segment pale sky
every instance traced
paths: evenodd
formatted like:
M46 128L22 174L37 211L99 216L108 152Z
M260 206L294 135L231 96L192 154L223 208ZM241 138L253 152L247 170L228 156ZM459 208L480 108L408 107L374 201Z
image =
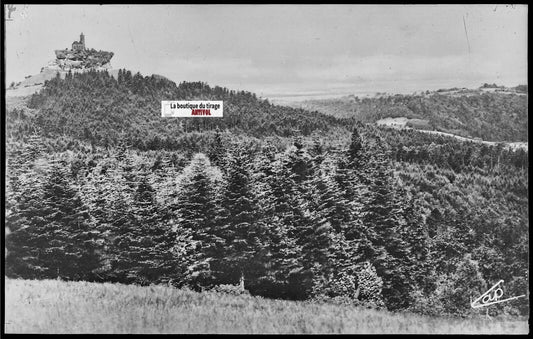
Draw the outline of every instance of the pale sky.
M23 80L26 75L35 74L55 57L54 50L69 47L84 32L87 47L115 52L111 63L113 67L139 71L144 75L161 74L178 83L182 81L204 81L213 86L217 85L252 91L264 97L290 96L304 94L342 94L370 92L409 93L422 90L455 87L478 87L485 82L513 86L527 83L527 5L229 5L15 5L16 9L12 14L13 21L5 21L6 83Z

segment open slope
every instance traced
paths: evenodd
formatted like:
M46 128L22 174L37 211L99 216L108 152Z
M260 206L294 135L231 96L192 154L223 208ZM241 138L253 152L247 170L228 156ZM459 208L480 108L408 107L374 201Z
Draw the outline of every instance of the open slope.
M133 285L105 284L82 282L67 282L52 280L39 281L6 279L6 316L5 332L11 333L260 333L296 334L311 333L422 333L515 334L528 332L527 321L510 321L494 318L489 320L482 316L472 319L448 318L436 318L407 314L396 314L385 311L358 308L351 306L262 299L245 295L237 296L208 292L200 293L161 286L142 287Z

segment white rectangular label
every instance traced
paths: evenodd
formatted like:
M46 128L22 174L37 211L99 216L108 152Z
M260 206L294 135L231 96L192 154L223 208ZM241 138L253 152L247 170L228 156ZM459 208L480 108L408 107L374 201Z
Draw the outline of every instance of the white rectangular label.
M162 101L162 117L223 117L223 101Z

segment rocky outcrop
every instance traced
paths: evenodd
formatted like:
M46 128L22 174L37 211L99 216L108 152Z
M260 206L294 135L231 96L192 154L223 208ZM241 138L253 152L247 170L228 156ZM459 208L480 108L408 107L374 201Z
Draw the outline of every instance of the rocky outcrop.
M82 32L80 36L80 42L74 42L72 46L79 46L75 49L55 50L56 58L48 62L46 66L42 67L39 74L30 76L26 76L24 80L20 82L11 84L6 93L7 97L27 96L40 90L43 86L44 82L53 78L58 75L63 79L69 71L74 73L83 72L91 70L102 71L108 71L111 75L116 77L118 71L113 70L111 66L110 61L115 53L111 52L85 48L85 40Z
M95 69L110 69L110 61L114 54L113 52L101 51L97 51L93 49L87 50L70 50L67 49L63 50L55 50L56 58L52 63L47 66L52 67L56 67L62 70L84 69L88 68Z

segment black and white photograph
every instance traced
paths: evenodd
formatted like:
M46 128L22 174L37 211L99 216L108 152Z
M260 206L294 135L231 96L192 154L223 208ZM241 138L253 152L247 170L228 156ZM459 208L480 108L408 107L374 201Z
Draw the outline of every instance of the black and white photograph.
M3 151L3 334L529 334L528 51L528 4L2 4Z

